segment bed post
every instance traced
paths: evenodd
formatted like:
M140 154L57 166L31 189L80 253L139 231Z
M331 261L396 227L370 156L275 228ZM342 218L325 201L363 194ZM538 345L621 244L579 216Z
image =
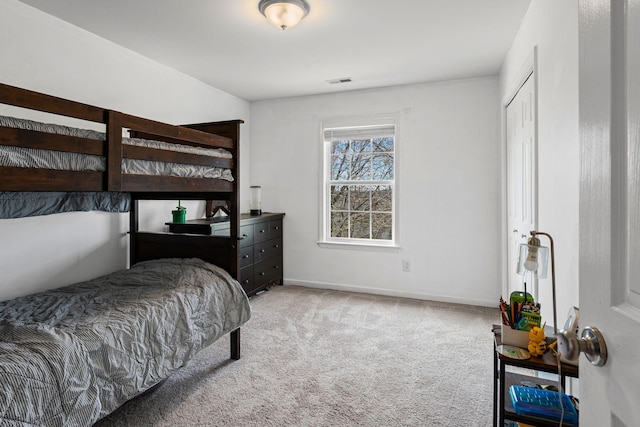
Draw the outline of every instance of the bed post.
M240 327L230 333L230 354L231 359L236 360L240 360Z
M138 213L138 206L139 208L138 199L133 195L131 195L131 202L129 214L129 268L138 262L137 255L137 234L139 230Z
M106 114L107 134L107 149L106 182L105 184L108 191L122 191L122 161L123 157L122 138L122 114L108 109Z

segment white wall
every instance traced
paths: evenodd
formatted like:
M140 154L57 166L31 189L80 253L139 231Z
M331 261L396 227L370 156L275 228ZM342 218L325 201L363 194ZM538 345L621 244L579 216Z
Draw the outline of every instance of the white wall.
M553 235L555 246L558 323L562 325L570 307L578 304L579 271L578 267L579 151L578 107L578 3L572 0L536 0L531 3L529 10L505 60L500 76L500 96L503 100L513 89L513 84L521 66L533 51L534 46L538 46L538 193L538 229ZM550 280L540 280L540 297L543 307L543 316L550 326L553 319ZM548 241L543 235L541 242L548 246Z
M500 212L500 151L498 77L456 81L251 103L252 185L262 185L262 210L285 212L284 239L284 274L286 283L494 306L499 296ZM344 249L319 247L321 148L320 127L323 120L382 113L400 113L397 142L398 157L400 250ZM402 259L411 261L411 272L402 272Z
M127 113L174 124L234 119L242 119L247 122L241 129L241 156L244 161L240 172L243 177L249 177L249 103L220 91L192 78L150 60L14 0L3 0L0 4L0 82ZM74 282L126 267L128 257L127 246L128 214L86 213L70 213L22 219L0 220L0 300ZM146 229L163 229L175 201L149 203L144 215ZM204 202L188 203L189 217L204 215Z

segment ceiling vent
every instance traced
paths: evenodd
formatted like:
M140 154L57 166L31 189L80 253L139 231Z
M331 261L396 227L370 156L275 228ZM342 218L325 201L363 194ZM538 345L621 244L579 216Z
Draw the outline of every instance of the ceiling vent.
M327 80L329 84L339 84L352 82L352 79L348 77L344 78L341 78L337 79Z

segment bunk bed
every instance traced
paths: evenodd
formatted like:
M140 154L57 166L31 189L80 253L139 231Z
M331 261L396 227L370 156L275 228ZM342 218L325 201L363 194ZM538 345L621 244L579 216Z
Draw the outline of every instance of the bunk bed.
M188 362L198 351L229 332L232 359L240 359L240 326L250 318L248 299L238 282L239 190L239 120L175 126L3 84L0 84L0 103L100 124L107 132L87 131L8 117L0 117L0 192L4 197L38 195L79 195L85 197L116 195L116 211L129 210L130 268L74 285L0 302L0 378L4 393L0 397L0 424L19 425L90 425L130 399L162 383L170 374ZM229 213L230 237L140 231L138 215L143 200L207 200L225 204Z

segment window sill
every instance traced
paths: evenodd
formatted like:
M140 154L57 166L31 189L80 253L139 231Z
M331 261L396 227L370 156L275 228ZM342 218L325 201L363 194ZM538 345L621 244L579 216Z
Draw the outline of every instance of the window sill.
M317 242L319 247L323 248L334 249L363 250L380 251L393 252L397 252L402 248L396 244L380 244L372 243L350 242L321 241Z

